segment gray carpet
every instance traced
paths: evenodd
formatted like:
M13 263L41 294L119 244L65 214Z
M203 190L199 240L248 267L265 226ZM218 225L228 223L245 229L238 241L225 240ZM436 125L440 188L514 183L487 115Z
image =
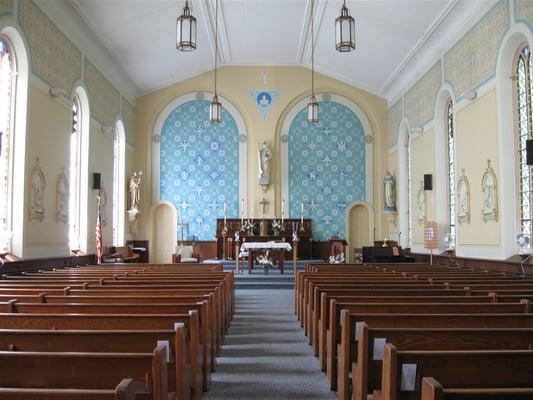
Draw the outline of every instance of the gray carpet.
M325 374L320 372L318 361L314 356L294 314L294 290L278 289L276 290L236 290L236 314L226 337L209 390L204 395L205 400L248 399L258 400L275 399L335 399L334 393L330 391Z

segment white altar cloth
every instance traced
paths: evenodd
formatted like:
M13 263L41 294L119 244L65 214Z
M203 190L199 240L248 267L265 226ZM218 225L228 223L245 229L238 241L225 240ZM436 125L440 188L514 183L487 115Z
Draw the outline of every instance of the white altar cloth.
M263 249L268 250L268 249L283 250L289 251L292 250L291 244L286 242L244 242L241 246L241 252L249 250Z

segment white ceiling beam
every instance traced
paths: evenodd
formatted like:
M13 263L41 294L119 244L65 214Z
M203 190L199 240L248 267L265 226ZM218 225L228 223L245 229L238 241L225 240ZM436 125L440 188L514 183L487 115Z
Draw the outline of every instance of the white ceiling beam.
M226 20L224 16L224 10L223 1L219 0L218 31L218 59L221 65L231 63L231 55L228 35L226 27ZM200 1L196 3L200 5L201 18L204 22L209 37L211 52L214 58L215 48L215 11L216 5L215 0L209 0L207 1Z

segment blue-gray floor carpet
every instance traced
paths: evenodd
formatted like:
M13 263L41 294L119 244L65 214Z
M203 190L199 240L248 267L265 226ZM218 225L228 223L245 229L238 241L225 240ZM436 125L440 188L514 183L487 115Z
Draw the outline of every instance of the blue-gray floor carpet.
M277 399L315 399L334 400L336 395L330 391L325 375L320 371L318 361L314 356L305 336L294 314L294 290L278 289L276 290L236 290L236 312L222 349L210 388L204 395L205 400L248 399L258 400Z

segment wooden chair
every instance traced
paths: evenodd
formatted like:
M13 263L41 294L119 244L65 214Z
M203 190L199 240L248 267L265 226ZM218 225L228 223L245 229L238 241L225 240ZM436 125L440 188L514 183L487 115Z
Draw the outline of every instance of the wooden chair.
M175 250L175 254L173 254L173 263L200 263L200 258L199 254L193 253L193 246L176 246Z
M104 253L103 260L104 263L127 263L136 262L140 258L140 254L133 252L133 245L125 245L127 246L112 247L107 255Z

